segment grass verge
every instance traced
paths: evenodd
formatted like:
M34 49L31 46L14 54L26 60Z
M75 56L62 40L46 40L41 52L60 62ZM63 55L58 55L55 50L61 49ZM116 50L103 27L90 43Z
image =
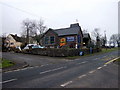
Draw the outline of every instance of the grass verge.
M70 59L75 59L83 57L96 55L106 53L118 50L119 49L120 49L120 48L116 48L107 49L103 48L101 52L99 52L91 54L86 54L83 56L69 56L64 58L68 59L72 60Z
M14 65L14 63L9 60L8 60L1 58L0 59L0 68L4 68L9 67Z

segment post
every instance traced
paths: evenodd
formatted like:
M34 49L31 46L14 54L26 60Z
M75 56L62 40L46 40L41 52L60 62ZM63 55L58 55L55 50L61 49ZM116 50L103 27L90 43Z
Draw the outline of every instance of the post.
M27 36L26 41L28 45L29 43L29 29L27 27Z

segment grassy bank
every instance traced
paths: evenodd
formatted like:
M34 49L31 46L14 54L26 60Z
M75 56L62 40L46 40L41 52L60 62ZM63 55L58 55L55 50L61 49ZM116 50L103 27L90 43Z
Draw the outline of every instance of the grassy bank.
M115 51L119 49L120 49L120 48L115 48L107 49L103 48L101 52L90 54L86 54L83 56L70 56L65 58L67 59L71 59L69 60L74 59L76 59L81 57L85 57L88 56L101 54L110 52Z
M3 59L4 58L1 59L0 57L0 68L4 68L9 67L14 65L14 63L9 60Z
M102 53L105 53L117 50L120 48L115 48L107 49L103 48L102 51Z

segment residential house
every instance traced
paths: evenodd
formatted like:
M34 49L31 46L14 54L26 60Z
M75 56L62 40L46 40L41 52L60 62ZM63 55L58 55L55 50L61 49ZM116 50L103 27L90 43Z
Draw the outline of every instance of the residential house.
M16 35L18 34L12 35L14 34L9 34L6 38L4 42L6 44L3 44L7 47L11 48L18 47L22 45L22 39L21 38Z
M46 47L55 48L67 47L72 48L82 48L83 44L83 35L80 25L79 27L79 23L74 23L76 24L71 24L70 27L66 28L56 29L50 29L45 33L43 35L41 40L41 44Z

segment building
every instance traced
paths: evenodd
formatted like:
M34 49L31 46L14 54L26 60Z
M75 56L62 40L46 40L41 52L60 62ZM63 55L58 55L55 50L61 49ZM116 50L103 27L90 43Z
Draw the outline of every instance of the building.
M88 48L91 43L91 38L89 34L90 33L83 33L83 47L87 48L87 46Z
M44 33L41 39L41 44L46 47L55 48L69 47L70 48L82 48L83 44L83 35L80 25L79 27L79 23L74 23L76 24L71 24L70 27L66 28L56 29L50 29L46 32Z
M9 34L6 38L4 42L5 47L13 48L16 47L20 47L22 44L22 39L21 38L16 35L18 34L12 35L14 34Z

